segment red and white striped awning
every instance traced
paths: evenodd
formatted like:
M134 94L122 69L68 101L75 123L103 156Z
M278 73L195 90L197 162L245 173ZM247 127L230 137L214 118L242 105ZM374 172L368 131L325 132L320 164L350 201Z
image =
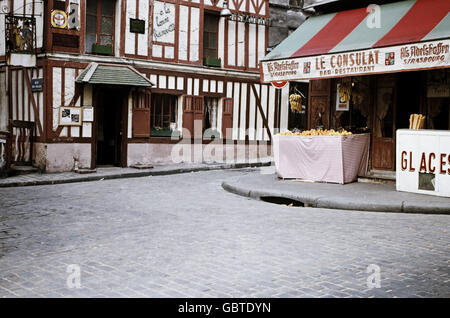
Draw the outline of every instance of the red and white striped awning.
M263 82L324 78L383 73L413 70L450 67L450 0L409 0L379 6L346 11L309 18L294 32L263 59L260 67Z

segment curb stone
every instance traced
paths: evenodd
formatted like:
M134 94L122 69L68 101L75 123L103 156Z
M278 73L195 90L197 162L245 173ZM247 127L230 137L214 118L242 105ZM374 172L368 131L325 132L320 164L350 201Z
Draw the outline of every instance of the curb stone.
M365 204L360 202L356 203L347 201L345 199L332 199L321 196L312 197L302 196L288 192L284 192L277 190L253 190L244 187L240 187L225 181L226 182L222 182L222 188L231 193L261 201L261 197L268 196L281 197L298 201L303 202L306 207L332 209L374 212L391 213L409 213L432 214L445 214L450 215L450 206L434 205L423 205L413 202L402 201L398 203L380 203L368 202Z
M215 165L190 168L179 168L164 170L159 170L141 172L121 173L106 175L87 175L83 177L78 177L62 179L48 180L21 181L8 183L0 183L0 188L30 186L45 185L49 185L81 182L96 181L116 179L127 178L132 178L154 176L160 176L185 173L205 171L220 170L232 169L251 168L266 166L270 166L272 162L260 162L256 163L242 163L219 165Z

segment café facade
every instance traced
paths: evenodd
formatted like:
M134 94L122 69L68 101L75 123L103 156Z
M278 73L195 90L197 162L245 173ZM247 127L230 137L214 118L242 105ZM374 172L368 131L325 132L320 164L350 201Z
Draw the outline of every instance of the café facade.
M398 129L409 129L410 114L421 114L426 116L424 129L450 131L450 0L409 0L310 17L293 33L263 59L260 66L262 82L309 80L307 128L344 129L354 132L370 132L370 170L396 171L396 133ZM444 167L450 168L450 138L443 155Z
M258 143L269 145L261 151L269 151L272 133L287 126L287 103L280 103L288 97L285 91L260 82L259 61L266 55L269 23L268 0L97 0L50 0L46 1L24 0L0 0L0 167L28 164L47 172L68 171L78 168L93 169L101 165L140 166L172 162L173 148L180 143L191 145L199 144L202 151L213 141L234 152L233 159L244 159L259 156ZM230 11L226 17L220 14L224 8ZM244 154L235 149L243 144ZM256 142L256 148L249 145Z

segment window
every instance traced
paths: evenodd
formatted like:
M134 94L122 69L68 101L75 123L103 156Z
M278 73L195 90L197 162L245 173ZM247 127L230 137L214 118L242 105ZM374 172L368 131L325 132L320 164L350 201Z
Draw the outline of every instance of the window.
M204 134L205 137L209 137L213 135L218 138L220 134L217 129L218 107L218 99L216 98L210 98L206 97L205 96L204 101L205 106L203 111L204 119L204 124L203 128Z
M205 14L204 19L204 23L203 46L203 56L206 60L208 58L217 60L218 58L217 45L218 47L218 25L219 19L217 15L209 14Z
M177 111L178 107L177 102L178 96L174 95L162 94L152 94L151 116L150 120L151 124L151 136L153 137L157 136L162 137L171 137L173 130L177 130Z
M60 10L65 11L66 5L66 1L64 0L55 0L53 5L53 9L56 10Z
M109 0L97 0L99 1L87 0L86 17L86 29L85 48L87 53L95 53L112 54L112 50L114 35L114 13L115 1Z

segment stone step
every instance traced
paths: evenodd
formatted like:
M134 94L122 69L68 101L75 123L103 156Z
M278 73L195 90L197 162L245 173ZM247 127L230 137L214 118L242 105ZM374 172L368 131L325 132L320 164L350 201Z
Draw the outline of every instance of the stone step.
M15 165L11 167L11 175L23 175L27 174L38 173L39 171L39 169L30 165Z
M358 177L358 182L367 183L376 183L395 184L396 182L396 175L395 171L370 170L368 173L365 177Z

